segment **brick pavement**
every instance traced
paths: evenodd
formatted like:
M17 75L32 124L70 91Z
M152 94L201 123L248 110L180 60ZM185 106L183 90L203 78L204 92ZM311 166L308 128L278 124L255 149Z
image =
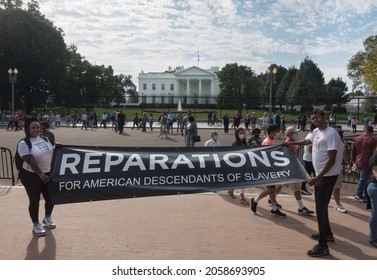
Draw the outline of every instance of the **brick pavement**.
M60 205L56 206L53 216L58 228L48 232L47 237L37 238L32 236L30 219L27 210L27 197L23 187L15 187L9 194L0 197L1 212L0 221L2 228L0 232L0 259L5 260L37 259L80 260L125 259L159 259L164 260L183 259L220 259L235 260L242 259L301 260L310 259L305 252L316 243L308 237L316 230L316 218L296 215L297 206L292 194L288 191L279 195L279 203L283 205L287 218L276 218L269 215L269 207L265 199L260 202L257 215L253 215L248 207L239 204L239 200L229 198L224 191L217 193L128 199ZM377 259L377 250L368 244L368 223L369 210L365 210L365 205L352 202L351 194L347 193L341 198L349 213L343 215L333 209L329 210L336 242L330 244L331 255L323 259ZM159 140L157 131L145 133L127 128L123 136L116 134L109 129L100 129L84 131L77 128L61 128L53 131L60 142L70 144L120 146L152 146L160 145L166 147L183 146L183 139L179 136L170 136L170 140ZM16 142L23 136L23 132L7 131L0 129L0 146L8 147L14 152ZM224 146L231 143L233 136L220 134L220 138ZM305 205L314 210L313 196L303 197ZM245 197L252 197L260 189L249 189ZM203 141L210 132L203 129L201 133Z

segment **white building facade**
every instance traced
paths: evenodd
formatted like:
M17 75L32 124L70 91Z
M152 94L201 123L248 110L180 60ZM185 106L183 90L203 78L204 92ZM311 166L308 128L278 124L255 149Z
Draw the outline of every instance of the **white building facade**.
M212 68L207 70L194 66L186 69L182 67L177 67L173 70L170 66L167 71L161 72L150 72L146 73L142 72L138 74L138 83L139 101L148 104L177 104L180 99L181 104L216 104L216 98L219 93L219 83L217 75L219 71L219 67L210 67Z

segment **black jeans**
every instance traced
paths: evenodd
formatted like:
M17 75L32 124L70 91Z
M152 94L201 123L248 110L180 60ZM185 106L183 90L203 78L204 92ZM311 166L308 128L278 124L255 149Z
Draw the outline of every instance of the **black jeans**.
M307 172L310 176L313 175L315 176L315 172L313 164L311 161L305 161L304 159L304 167ZM307 184L305 180L303 183L302 181L301 188L302 190L306 190L306 186Z
M315 199L318 228L319 230L319 245L324 248L328 247L327 246L327 236L332 235L329 219L328 212L328 207L336 181L337 181L338 175L334 176L322 177L319 182L315 186Z
M48 190L48 185L43 183L37 174L21 169L20 179L26 190L29 200L29 208L28 208L31 219L33 223L39 222L38 213L39 215L39 209L40 195L42 194L45 200L45 214L50 216L53 210L54 206L51 202L51 198L50 194Z

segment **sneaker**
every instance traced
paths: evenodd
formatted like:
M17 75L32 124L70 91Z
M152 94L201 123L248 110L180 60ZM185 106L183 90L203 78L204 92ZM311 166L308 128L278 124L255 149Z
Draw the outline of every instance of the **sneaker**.
M298 209L298 214L303 215L309 216L314 214L314 211L312 211L308 209L305 207L301 209Z
M319 240L320 239L319 237L319 233L314 233L316 234L312 234L311 237L311 238L315 240ZM330 242L334 242L335 240L333 235L329 235L328 237L327 235L327 241Z
M258 203L254 202L254 198L251 198L250 201L250 207L252 212L255 213L256 213L257 209L257 204Z
M43 220L43 224L49 228L52 229L56 228L56 224L52 221L51 217L46 218L46 216Z
M366 203L366 199L360 197L356 195L354 199L356 202L362 203Z
M336 210L342 213L347 213L347 210L341 205L336 205L335 207L335 211Z
M319 245L315 245L312 249L307 251L308 256L313 257L315 257L326 256L330 254L328 246L324 248Z
M304 195L308 195L309 196L313 194L309 192L309 191L305 189L303 190L304 189L300 190L301 194Z
M39 223L33 226L33 230L32 231L33 235L38 236L45 236L46 234L46 232L42 226L42 225L43 224Z
M276 206L280 209L284 208L281 206L283 205L281 205L278 203L276 203ZM268 204L269 202L270 207L272 207L271 199L268 199Z
M270 215L273 216L280 217L284 217L288 216L284 213L282 213L278 208L276 211L272 210L270 211Z
M377 248L377 240L369 240L369 244Z

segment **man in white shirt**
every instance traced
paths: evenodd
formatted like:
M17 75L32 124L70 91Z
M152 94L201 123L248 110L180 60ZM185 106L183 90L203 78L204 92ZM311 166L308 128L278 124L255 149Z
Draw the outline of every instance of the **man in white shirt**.
M211 131L211 139L205 142L204 146L207 147L214 147L221 146L221 144L219 140L218 139L218 133L215 131Z
M315 184L315 201L319 234L312 234L312 238L319 241L319 243L306 253L312 257L318 257L328 255L330 254L327 242L335 240L330 225L328 214L328 207L334 187L341 170L341 166L343 157L344 145L337 131L333 127L328 127L324 113L322 110L314 110L311 114L312 123L317 127L313 132L312 136L308 139L294 142L290 144L303 145L308 145L312 144L312 149L313 165L315 170L316 176L309 179L307 184L311 185Z

